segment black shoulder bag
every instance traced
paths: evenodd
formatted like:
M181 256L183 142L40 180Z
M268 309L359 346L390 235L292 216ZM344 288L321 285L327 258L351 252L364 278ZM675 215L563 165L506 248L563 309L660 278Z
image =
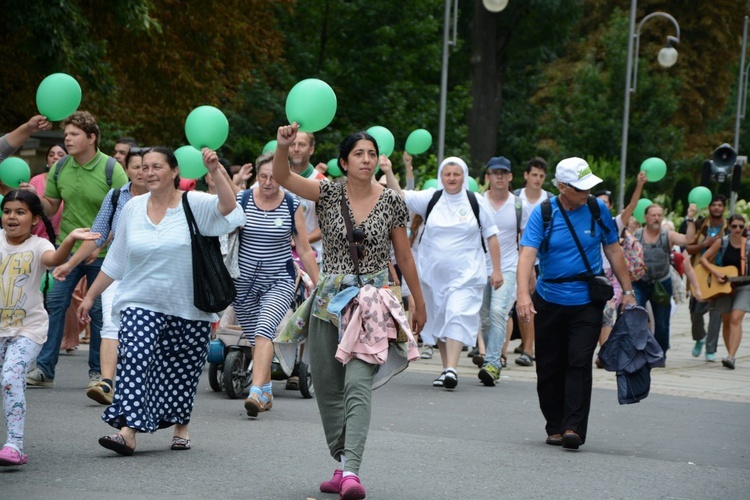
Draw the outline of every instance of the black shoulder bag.
M205 312L214 313L222 311L232 304L236 295L236 289L233 281L223 261L218 237L207 237L200 234L197 224L188 202L188 193L184 192L182 198L183 207L189 228L191 237L194 302L195 307Z
M588 272L585 276L578 278L579 281L588 281L590 300L592 304L597 306L602 307L614 296L614 290L612 284L606 276L594 274L586 256L582 246L572 225L564 209L561 206L560 210L581 255Z
M341 209L347 232L347 239L350 252L358 282L360 287L362 287L359 264L359 257L356 248L357 244L361 245L364 241L356 242L355 241L353 226L349 213L349 208L346 202L345 195L345 186L342 190L341 199ZM364 235L362 235L362 240L364 239Z

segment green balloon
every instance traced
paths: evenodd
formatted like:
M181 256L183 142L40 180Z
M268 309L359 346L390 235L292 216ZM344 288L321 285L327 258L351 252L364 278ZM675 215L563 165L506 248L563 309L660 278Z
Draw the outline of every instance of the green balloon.
M640 199L637 204L634 210L633 214L637 221L641 224L645 222L645 212L648 207L654 203L648 199Z
M37 90L36 99L37 108L42 115L46 116L49 121L59 121L64 119L73 114L81 103L82 95L81 88L77 81L71 76L64 73L56 73L46 77L40 84Z
M657 182L664 178L667 170L666 163L661 159L654 156L643 161L640 168L641 171L645 171L649 182Z
M479 191L479 187L477 181L473 178L470 177L468 180L469 190L475 193Z
M30 178L30 169L27 163L23 159L16 157L9 157L0 163L0 181L12 188L18 188L21 182L28 182Z
M179 148L174 152L178 165L181 177L187 179L198 179L203 177L208 171L203 162L202 152L191 146L187 145Z
M379 154L389 156L393 152L395 144L395 140L393 135L387 128L380 126L372 126L367 131L377 142Z
M45 284L47 284L47 293L52 290L55 281L51 274L52 273L46 272L45 273L42 277L40 288L40 290L43 294L45 291Z
M229 126L227 118L222 111L212 106L203 105L193 109L188 116L185 122L185 133L189 143L196 149L200 150L205 147L215 150L219 149L226 141L229 133Z
M277 147L277 140L271 140L264 145L262 150L262 154L264 154L270 152L275 152L275 151Z
M422 187L422 189L434 188L437 189L438 187L438 181L436 178L432 178L425 181Z
M422 129L416 129L409 135L405 144L405 149L409 154L416 155L426 152L430 147L432 143L432 137L429 131Z
M698 209L705 208L709 206L713 197L711 190L703 186L699 186L692 189L688 195L688 199L689 203L695 203Z
M316 132L328 126L334 118L337 107L337 100L335 92L325 81L312 78L298 82L290 91L287 97L285 108L289 123L298 122L300 131L307 132Z
M4 197L1 193L0 195L0 204L1 204L4 198Z
M338 158L333 158L327 162L327 174L333 177L339 177L343 175L342 171L338 165Z

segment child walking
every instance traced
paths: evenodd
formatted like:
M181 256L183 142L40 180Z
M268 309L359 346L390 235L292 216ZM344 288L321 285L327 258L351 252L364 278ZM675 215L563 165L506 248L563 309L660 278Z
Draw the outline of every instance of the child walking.
M72 250L75 240L95 240L100 236L85 229L76 229L69 234L57 250L51 242L32 234L32 229L40 220L44 222L51 240L55 238L52 226L43 214L43 208L38 195L26 190L11 190L0 203L2 211L2 227L0 231L0 363L2 367L0 388L3 396L4 414L7 431L7 441L0 451L0 466L23 465L29 458L23 451L23 435L25 419L25 408L26 372L39 353L47 337L48 318L40 288L45 271L64 262Z

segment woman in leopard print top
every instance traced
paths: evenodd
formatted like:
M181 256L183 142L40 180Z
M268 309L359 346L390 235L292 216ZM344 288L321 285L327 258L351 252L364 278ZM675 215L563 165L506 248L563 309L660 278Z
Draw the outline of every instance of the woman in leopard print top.
M348 136L339 147L339 166L348 176L345 184L307 179L290 171L287 159L289 148L297 134L299 126L295 124L279 127L273 171L274 178L285 188L302 197L316 203L324 250L324 259L318 286L319 292L337 281L344 286L354 276L355 268L347 238L347 231L342 213L341 196L345 196L354 233L364 231L364 238L359 247L359 275L379 286L386 285L391 242L395 250L396 259L417 304L411 318L412 330L415 335L421 330L426 318L424 302L406 231L408 213L404 202L396 193L372 181L378 162L377 142L364 131ZM341 462L341 468L335 471L333 478L320 484L320 490L326 492L339 492L345 498L364 498L365 493L357 475L359 470L370 421L372 384L378 366L356 358L343 365L335 359L338 342L338 329L322 315L311 314L308 325L308 350L312 375L316 385L316 396L331 456Z

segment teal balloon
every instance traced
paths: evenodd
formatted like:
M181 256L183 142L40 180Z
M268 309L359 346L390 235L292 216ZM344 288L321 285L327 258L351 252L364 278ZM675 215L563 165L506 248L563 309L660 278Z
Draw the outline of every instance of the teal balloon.
M666 173L667 169L666 163L661 159L654 156L643 161L640 168L641 171L645 171L649 182L657 182L663 179Z
M645 212L648 207L654 203L648 199L640 199L637 204L634 210L633 214L637 221L641 224L645 222Z
M325 81L312 78L298 82L289 92L285 105L286 115L289 123L298 122L300 131L307 132L316 132L325 128L331 123L335 115L337 107L337 100L335 92Z
M705 208L709 206L713 197L711 190L703 186L699 186L692 189L688 195L688 199L689 203L695 203L698 209Z
M405 144L405 149L409 154L416 155L426 152L432 144L432 137L429 131L422 129L417 129L410 133Z
M333 158L327 162L327 169L326 173L333 177L339 177L343 175L343 173L338 165L338 158Z
M392 154L395 144L395 140L393 135L387 128L380 126L373 126L366 131L376 140L379 150L379 154L389 156Z
M475 193L479 191L479 187L477 181L473 178L469 178L468 182L469 188L470 191L475 192Z
M50 272L45 272L42 278L40 288L40 290L43 294L45 291L45 284L48 286L46 292L49 293L52 289L55 282L54 278L52 276Z
M82 92L79 83L70 75L63 73L56 73L48 76L41 82L37 90L36 97L36 102L39 112L46 117L50 121L59 121L64 119L71 115L76 111L82 100Z
M277 140L271 140L264 145L262 150L262 154L264 154L270 152L275 152L275 151L277 147Z
M435 177L430 179L426 180L422 187L422 189L434 188L438 189L438 181Z
M21 182L28 182L30 178L30 169L27 163L23 159L16 157L9 157L0 163L0 181L12 188L18 188Z
M4 198L4 197L1 193L0 195L0 204L1 204Z
M177 149L174 153L177 160L180 173L180 177L187 179L198 179L203 177L208 171L203 162L202 152L192 146L186 145Z
M200 150L205 147L215 150L219 149L227 140L229 131L229 126L227 118L222 111L212 106L203 105L193 109L188 116L185 122L185 133L189 143L196 149Z

